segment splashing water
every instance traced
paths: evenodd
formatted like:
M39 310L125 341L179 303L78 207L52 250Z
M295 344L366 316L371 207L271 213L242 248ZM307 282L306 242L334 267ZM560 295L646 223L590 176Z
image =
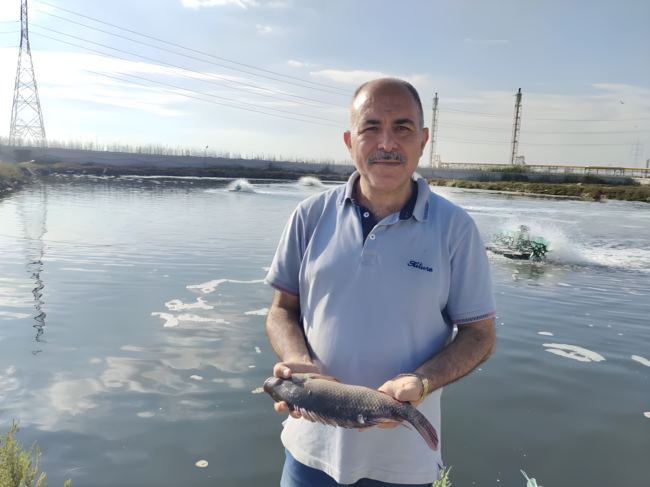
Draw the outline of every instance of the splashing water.
M252 185L245 179L237 179L229 184L226 189L229 191L235 192L239 192L256 193Z
M323 187L322 183L318 178L309 176L307 177L301 177L298 181L298 185L300 186L304 186Z

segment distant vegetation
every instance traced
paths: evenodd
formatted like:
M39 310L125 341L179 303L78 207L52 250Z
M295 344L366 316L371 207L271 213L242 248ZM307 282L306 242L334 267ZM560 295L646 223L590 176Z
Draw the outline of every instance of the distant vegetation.
M491 172L515 173L519 174L524 173L528 173L533 172L532 168L528 166L524 165L505 165L503 166L495 166L487 168L486 171Z
M24 450L23 444L15 440L15 436L19 432L18 423L14 422L5 435L0 435L0 487L47 487L47 474L43 471L38 476L41 454L40 449L36 446L36 458L32 457L35 444L28 450ZM68 480L63 487L70 487L72 480Z
M53 148L110 152L119 152L139 154L204 157L234 159L242 159L272 161L330 164L353 164L350 159L339 160L324 158L320 159L278 155L259 152L243 154L239 152L218 150L214 148L173 146L161 144L127 144L119 142L102 143L97 141L79 139L65 141L53 139L47 139L47 145L42 143L29 141L18 141L17 146L44 147ZM9 137L0 136L0 146L9 145Z
M643 186L635 185L628 186L620 185L615 186L599 184L567 184L537 183L510 181L492 182L482 182L462 180L428 179L429 184L436 186L446 186L470 189L479 189L495 191L506 191L547 195L558 195L580 197L584 199L598 200L603 199L611 199L629 201L639 201L650 202L650 185Z

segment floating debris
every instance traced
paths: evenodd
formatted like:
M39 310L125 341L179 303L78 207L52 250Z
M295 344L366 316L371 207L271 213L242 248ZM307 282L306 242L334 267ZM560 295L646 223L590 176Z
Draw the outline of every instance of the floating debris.
M257 388L251 392L254 394L256 394L264 392L262 387L259 387ZM646 413L646 414L650 414L650 413Z
M632 355L631 358L636 361L642 364L650 367L650 360L648 360L640 356Z
M194 375L190 376L191 379L200 380L204 379L203 378L203 377L197 375Z
M538 334L548 336L555 336L552 333L548 332L538 332Z
M650 412L645 412L644 415L645 417L650 418Z
M208 462L204 460L197 461L195 465L198 467L206 467L208 466Z
M255 347L256 354L257 353L261 353L261 351L259 347Z

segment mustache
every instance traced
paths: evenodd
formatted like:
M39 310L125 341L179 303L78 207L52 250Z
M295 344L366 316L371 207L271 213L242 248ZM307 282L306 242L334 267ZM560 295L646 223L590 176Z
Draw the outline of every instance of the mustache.
M406 157L394 151L388 152L382 151L378 151L368 156L367 163L373 163L380 160L392 160L404 163L406 162Z

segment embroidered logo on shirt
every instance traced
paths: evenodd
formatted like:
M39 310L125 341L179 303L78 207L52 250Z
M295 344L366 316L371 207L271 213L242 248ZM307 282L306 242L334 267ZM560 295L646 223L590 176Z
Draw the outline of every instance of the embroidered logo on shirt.
M408 264L408 266L416 268L422 270L430 272L434 271L432 269L423 265L422 264L421 262L411 261Z

